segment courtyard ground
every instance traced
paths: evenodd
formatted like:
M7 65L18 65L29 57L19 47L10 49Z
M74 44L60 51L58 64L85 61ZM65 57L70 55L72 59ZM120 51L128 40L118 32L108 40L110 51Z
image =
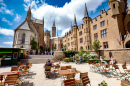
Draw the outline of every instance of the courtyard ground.
M34 72L29 74L31 75L26 78L28 79L24 78L23 78L25 82L23 86L61 86L61 81L62 81L60 77L54 78L45 78L43 66L45 64L33 64L32 69L31 67L31 72ZM108 84L108 86L122 86L120 85L121 81L122 80L118 80L115 78L107 78L106 76L102 76L102 75L97 73L91 72L88 70L90 69L88 64L86 63L80 64L70 63L66 63L62 62L61 65L61 66L70 65L73 67L74 67L78 70L82 72L88 72L88 76L89 76L91 82L91 86L98 86L98 84L102 82L104 79ZM7 72L11 70L11 67L7 66L9 67L0 67L0 73L5 72ZM79 79L79 75L81 74L76 74L76 77L74 78ZM120 68L122 72L123 70L121 66L121 64L117 64L120 65ZM130 69L130 65L128 65L127 68Z

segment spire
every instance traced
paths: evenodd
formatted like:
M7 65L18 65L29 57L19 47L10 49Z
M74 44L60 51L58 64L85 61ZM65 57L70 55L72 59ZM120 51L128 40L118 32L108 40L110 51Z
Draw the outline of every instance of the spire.
M42 20L43 20L44 23L44 15Z
M72 26L77 26L76 17L74 13L74 25Z
M30 5L27 13L27 19L30 20L31 18L31 7Z
M89 17L87 9L86 2L85 5L84 17Z
M71 31L73 29L72 26L72 21L71 24Z
M52 27L55 27L55 20L54 18L53 25Z
M105 9L103 5L103 12L105 12Z

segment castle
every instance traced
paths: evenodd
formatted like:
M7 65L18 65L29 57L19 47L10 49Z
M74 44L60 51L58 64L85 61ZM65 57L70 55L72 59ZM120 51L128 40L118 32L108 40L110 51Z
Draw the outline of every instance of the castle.
M71 29L69 32L65 33L65 36L63 37L49 39L51 38L50 33L48 30L44 32L44 35L45 47L49 47L51 51L54 47L58 50L60 50L64 47L62 46L67 46L67 50L74 50L78 51L81 49L88 50L92 50L91 44L97 39L98 40L99 40L102 46L101 49L111 49L126 48L130 48L130 4L127 3L127 0L109 0L108 2L109 8L106 12L104 8L100 12L101 14L96 17L97 18L92 19L89 17L87 9L86 4L85 5L84 18L82 19L84 23L78 26L77 23L75 14L74 16L74 22L72 27L71 25ZM52 31L52 37L55 37L56 35L56 30L55 21L53 22Z
M91 44L97 39L98 40L99 40L102 46L101 49L111 49L126 48L130 48L130 3L127 3L127 0L109 0L108 2L109 8L106 12L104 8L100 11L100 15L99 15L93 19L88 15L86 4L85 5L84 18L82 19L84 23L78 26L77 23L76 19L76 15L74 15L74 19L73 26L71 24L71 29L69 32L65 33L65 36L56 38L56 28L55 21L53 22L52 31L52 37L51 39L50 31L46 30L44 33L44 17L42 20L36 19L31 18L31 8L29 7L25 21L14 30L14 34L13 47L16 48L25 48L28 50L32 49L30 43L34 36L36 43L37 41L37 46L39 49L41 45L45 50L47 47L51 49L52 51L55 47L57 50L61 50L65 45L67 48L67 50L74 50L78 51L81 49L88 50L92 50Z

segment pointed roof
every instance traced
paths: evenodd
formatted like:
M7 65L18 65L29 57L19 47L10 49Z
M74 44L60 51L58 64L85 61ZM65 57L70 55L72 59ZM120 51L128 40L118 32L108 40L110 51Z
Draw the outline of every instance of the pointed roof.
M42 20L43 20L44 23L44 15Z
M85 5L84 17L89 17L87 9L86 2Z
M103 12L105 12L105 9L103 5Z
M73 26L77 26L76 17L74 13L74 22Z
M71 24L71 31L73 29L72 26L72 21Z
M52 27L55 27L55 20L54 18L53 25Z

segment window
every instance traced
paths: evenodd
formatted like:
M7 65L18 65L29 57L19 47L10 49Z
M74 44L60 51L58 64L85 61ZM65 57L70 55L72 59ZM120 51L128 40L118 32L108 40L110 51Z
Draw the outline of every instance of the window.
M80 31L79 34L80 37L82 35L82 31Z
M70 46L70 43L68 43L68 46Z
M98 39L98 33L96 33L95 32L94 37L95 40Z
M101 27L105 26L105 21L101 21L103 22L100 22Z
M80 48L81 49L83 49L82 45Z
M87 47L86 45L86 49L87 51Z
M108 48L108 42L103 42L104 49Z
M25 34L23 34L22 37L22 44L26 43L25 42Z
M115 9L115 4L113 4L113 8Z
M65 41L66 43L66 40Z
M97 29L97 25L94 25L93 28L93 30L96 30Z
M71 45L73 45L73 42L71 42Z
M101 30L101 38L107 37L108 36L107 31L107 29L103 29L105 30Z
M89 36L87 36L87 41L89 41Z
M85 30L84 28L84 33L88 32L88 28L86 28Z
M68 40L69 42L69 37Z
M80 38L80 43L83 43L83 38Z
M89 47L88 45L88 49L89 51Z
M70 38L73 39L73 37Z
M62 40L60 40L60 43L62 43Z

